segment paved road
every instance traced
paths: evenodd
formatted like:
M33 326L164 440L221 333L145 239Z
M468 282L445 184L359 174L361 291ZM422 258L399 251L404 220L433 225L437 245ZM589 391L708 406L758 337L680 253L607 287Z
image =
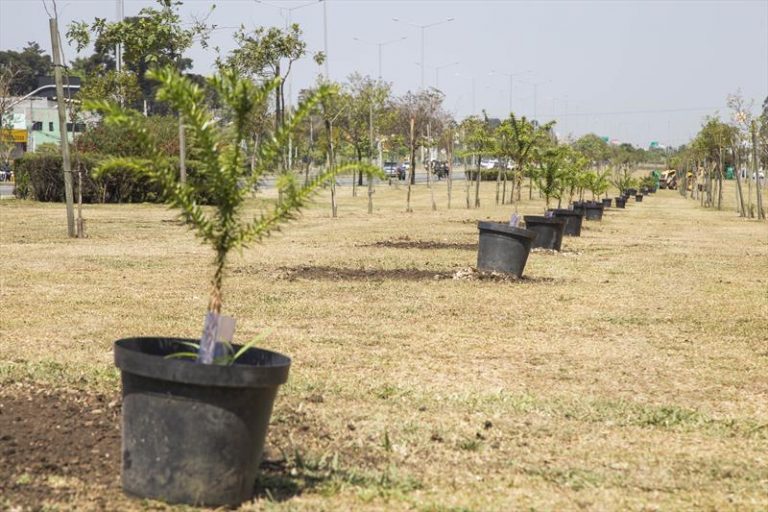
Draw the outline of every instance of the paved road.
M9 198L13 198L14 188L14 184L5 182L0 182L0 199ZM349 176L345 176L337 179L337 184L341 186L351 186L352 182L352 178ZM453 176L453 181L463 181L465 177L464 173L462 169L454 169ZM427 183L427 175L422 171L416 171L416 183ZM265 188L270 188L274 186L274 178L270 177L264 180L262 186ZM395 179L392 179L392 183L398 182L399 184L406 185L406 180L399 181ZM437 182L438 181L433 175L433 181ZM367 182L365 182L363 186L366 186ZM386 184L386 181L381 182Z
M13 197L14 189L14 184L10 183L0 182L0 199Z

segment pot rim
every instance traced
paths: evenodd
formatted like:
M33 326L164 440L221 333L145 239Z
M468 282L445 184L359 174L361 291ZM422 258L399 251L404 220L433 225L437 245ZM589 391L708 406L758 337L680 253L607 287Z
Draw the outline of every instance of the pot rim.
M207 386L242 388L254 388L273 387L286 383L291 362L290 358L280 353L258 348L250 348L239 362L228 366L208 364L198 364L188 360L166 359L165 355L176 352L180 342L199 342L195 339L170 337L134 337L117 340L114 344L114 355L115 365L122 371L150 378L180 383ZM241 346L233 345L236 349ZM148 353L147 348L153 351Z
M524 216L524 221L528 224L529 222L533 224L564 224L567 222L566 219L554 217L536 216L528 215L530 216Z
M574 210L570 209L551 209L548 211L552 211L557 216L565 216L582 217L585 215L581 212L578 212Z
M526 238L532 240L537 237L537 233L530 230L518 227L514 227L504 223L482 221L478 221L478 228L481 232L483 231L498 232L507 235L511 235Z

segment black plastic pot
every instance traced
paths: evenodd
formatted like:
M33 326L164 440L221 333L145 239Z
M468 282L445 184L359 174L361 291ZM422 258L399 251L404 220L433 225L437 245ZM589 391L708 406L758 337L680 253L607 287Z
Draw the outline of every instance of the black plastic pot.
M250 349L232 366L205 365L183 360L164 358L169 354L190 350L181 343L196 341L176 338L128 338L115 342L115 364L121 370L122 390L122 486L126 494L174 503L216 506L239 504L251 498L263 450L270 417L278 386L286 382L291 361L285 355L260 349Z
M563 234L566 236L580 236L580 232L584 214L568 209L555 209L550 211L554 214L555 217L565 219L566 221Z
M643 198L643 194L637 194L635 197L636 202L642 202Z
M555 217L533 216L524 216L524 220L526 225L526 229L537 233L537 237L533 240L532 248L541 248L559 251L561 248L566 219Z
M587 220L601 220L603 215L603 211L604 209L602 203L588 203L584 205L585 211L585 216Z
M628 196L632 196L637 195L638 191L636 190L638 189L630 188L625 191Z
M604 208L610 208L612 205L613 200L609 198L603 198L602 200L602 204Z
M615 199L616 207L624 209L625 207L626 202L626 198L623 196L617 196L619 197L615 197Z
M585 207L584 209L585 203L583 202L576 201L572 203L572 210L582 215L585 215Z
M479 233L479 242L477 266L478 270L484 270L511 273L521 278L533 241L537 238L537 233L529 230L510 226L504 223L486 222L480 221L478 225Z

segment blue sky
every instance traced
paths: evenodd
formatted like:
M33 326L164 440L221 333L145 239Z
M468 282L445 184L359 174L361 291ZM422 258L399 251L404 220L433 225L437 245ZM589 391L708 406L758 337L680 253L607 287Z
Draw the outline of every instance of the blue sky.
M453 21L425 29L425 84L434 87L438 65L440 88L446 93L445 107L459 117L486 109L491 116L504 116L510 111L510 74L524 73L512 79L511 104L515 113L558 121L558 132L577 136L589 131L646 147L650 141L678 145L694 137L705 115L719 114L727 119L726 96L740 89L745 97L755 99L755 111L768 94L768 0L737 1L395 1L330 0L312 5L310 0L258 2L251 0L218 0L209 21L221 27L283 25L287 8L307 5L290 11L292 20L302 26L311 51L324 49L323 10L327 11L330 78L341 81L353 71L376 76L378 72L377 45L358 42L355 38L375 43L404 37L408 39L383 46L382 74L398 94L421 87L420 29L391 18L422 25L454 17ZM20 49L26 41L36 40L47 50L50 46L47 19L41 0L0 0L0 49ZM73 20L91 20L96 16L115 19L117 0L58 0L62 26ZM323 71L308 58L296 65L292 88L294 95ZM216 55L195 47L188 55L195 60L197 73L208 74ZM186 0L182 9L185 18L205 16L212 1ZM225 52L232 48L232 28L219 28L211 42ZM152 1L125 0L125 15L133 15ZM69 48L66 57L75 58L74 48Z

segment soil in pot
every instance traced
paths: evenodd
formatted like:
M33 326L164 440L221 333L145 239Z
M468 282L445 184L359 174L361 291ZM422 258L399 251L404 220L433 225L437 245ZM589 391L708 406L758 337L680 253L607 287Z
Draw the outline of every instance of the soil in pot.
M121 373L123 399L122 420L122 484L124 492L130 495L176 503L216 506L237 505L251 498L263 450L270 417L278 386L286 382L291 359L278 353L252 348L230 366L196 364L191 361L165 358L170 354L190 351L183 343L197 341L175 338L129 338L115 342L115 362Z
M637 194L635 197L636 202L642 202L643 198L643 195L641 194Z
M518 277L522 276L532 244L537 236L536 232L502 223L480 221L478 225L479 233L479 242L477 266L478 270L510 273Z
M580 236L580 232L584 215L583 214L570 209L555 209L549 210L556 217L565 219L566 221L563 234L566 236Z
M625 208L626 200L626 198L622 196L617 196L619 197L615 197L615 201L617 209L618 208Z
M601 220L603 215L603 204L587 204L585 207L585 216L587 220Z
M524 216L525 223L528 230L536 232L537 236L533 242L532 248L541 248L560 251L561 247L564 230L567 220L559 217Z

